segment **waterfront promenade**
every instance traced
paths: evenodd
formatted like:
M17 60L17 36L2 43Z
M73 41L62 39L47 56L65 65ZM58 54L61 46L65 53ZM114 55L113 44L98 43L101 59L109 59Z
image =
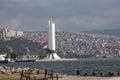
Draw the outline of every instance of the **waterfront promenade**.
M81 76L71 75L68 75L64 76L62 78L58 78L58 80L120 80L120 77L87 77ZM15 74L7 75L3 74L5 75L0 75L0 80L20 80L20 75L19 74ZM44 80L44 74L39 74L38 76L37 74L36 80ZM34 78L31 78L31 80L34 80ZM25 78L22 79L27 80ZM52 79L55 80L57 79Z
M17 69L5 66L0 66L0 73L1 71L0 76L0 80L20 80L21 76L21 71L32 71L32 75L30 75L30 79L32 80L44 80L45 78L45 74L44 70L33 69L29 68L17 68ZM58 80L120 80L120 76L118 75L114 75L116 76L112 75L114 76L101 76L103 77L97 76L88 76L74 75L68 75L56 73L53 73L53 75L58 76ZM47 78L49 78L49 75L47 75ZM25 80L24 76L22 80ZM55 78L52 79L55 80L56 80L56 76ZM34 78L35 76L35 79Z

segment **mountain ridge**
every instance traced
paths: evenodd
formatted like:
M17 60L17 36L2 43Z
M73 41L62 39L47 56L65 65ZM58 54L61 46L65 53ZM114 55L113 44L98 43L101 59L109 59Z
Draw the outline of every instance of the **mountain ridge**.
M106 29L104 30L99 30L87 31L83 31L81 32L87 33L94 34L107 35L116 36L120 37L120 29Z

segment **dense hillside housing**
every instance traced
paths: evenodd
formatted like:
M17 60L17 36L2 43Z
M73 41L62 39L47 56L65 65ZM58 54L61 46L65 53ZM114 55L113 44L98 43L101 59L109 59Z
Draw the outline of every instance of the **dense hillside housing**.
M3 41L8 40L10 40L11 37L17 37L15 38L23 36L25 34L21 31L12 30L6 29L0 29L0 40L5 40Z
M93 34L83 33L63 32L56 32L56 46L57 54L62 58L116 58L120 58L120 38L115 36L105 35L101 35ZM0 46L0 53L11 53L11 52L22 55L25 55L27 52L26 48L29 48L30 52L29 51L30 55L34 54L35 55L41 55L39 56L43 58L47 55L46 53L46 49L43 49L44 44L43 43L47 40L48 36L48 33L46 32L24 32L24 37L20 38L16 38L12 39L9 41L1 41Z
M81 33L65 32L56 32L56 47L57 53L60 57L63 56L61 57L76 58L86 58L90 57L101 58L105 58L120 57L120 38L118 37L107 35L99 35L95 34ZM29 33L25 34L25 36L28 40L32 40L32 41L41 43L41 44L45 41L47 40L47 32L42 32L38 33Z

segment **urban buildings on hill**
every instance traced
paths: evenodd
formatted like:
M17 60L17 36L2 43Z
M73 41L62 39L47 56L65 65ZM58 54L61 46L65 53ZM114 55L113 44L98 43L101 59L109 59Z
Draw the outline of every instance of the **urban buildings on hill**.
M17 38L23 36L25 34L21 31L12 30L6 29L0 29L0 40L5 40L3 41L10 40L11 37L13 37Z

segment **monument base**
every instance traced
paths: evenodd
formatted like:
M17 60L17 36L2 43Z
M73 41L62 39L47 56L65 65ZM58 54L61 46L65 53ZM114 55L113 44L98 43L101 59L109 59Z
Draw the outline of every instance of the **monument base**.
M55 53L48 53L47 58L48 59L60 59L60 57Z

